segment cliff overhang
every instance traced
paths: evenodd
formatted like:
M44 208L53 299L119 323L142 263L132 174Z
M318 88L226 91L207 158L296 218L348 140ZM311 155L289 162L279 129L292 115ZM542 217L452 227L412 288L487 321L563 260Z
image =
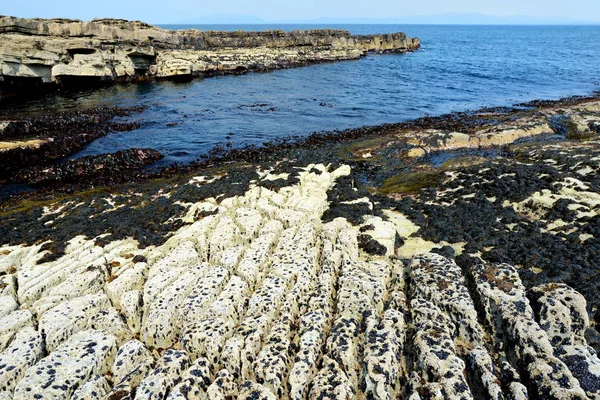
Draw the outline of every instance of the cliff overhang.
M349 31L329 29L285 32L281 30L255 32L237 31L233 32L189 30L173 31L167 30L141 22L111 19L96 19L88 22L65 19L27 19L12 17L0 17L0 87L4 95L17 92L25 87L51 87L98 83L110 83L158 79L186 79L215 75L244 73L250 71L265 71L333 61L358 59L370 52L387 53L400 53L413 51L420 47L419 38L409 38L403 33L372 35L352 35Z

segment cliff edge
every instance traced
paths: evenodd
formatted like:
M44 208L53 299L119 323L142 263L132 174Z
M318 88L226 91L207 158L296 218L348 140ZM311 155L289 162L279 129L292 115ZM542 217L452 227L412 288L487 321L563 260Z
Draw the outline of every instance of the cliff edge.
M60 84L64 85L99 82L113 82L165 78L188 79L192 77L287 68L316 63L360 58L370 52L407 52L420 48L420 39L407 37L404 33L373 35L351 35L348 31L327 29L300 31L228 32L191 30L170 31L138 21L96 19L89 22L64 19L26 19L11 17L0 17L0 85L5 93L24 85Z

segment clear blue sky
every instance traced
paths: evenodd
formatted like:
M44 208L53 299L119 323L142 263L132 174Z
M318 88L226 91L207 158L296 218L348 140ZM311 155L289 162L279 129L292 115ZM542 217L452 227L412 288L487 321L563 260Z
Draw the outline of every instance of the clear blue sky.
M0 7L0 14L24 17L66 17L87 20L99 17L109 17L129 19L137 19L152 23L174 23L213 14L237 14L257 16L267 21L274 20L308 20L323 17L348 18L384 18L451 13L479 13L497 16L522 15L541 17L565 18L581 20L600 20L600 0L413 0L242 0L209 1L195 0L100 0L2 0Z

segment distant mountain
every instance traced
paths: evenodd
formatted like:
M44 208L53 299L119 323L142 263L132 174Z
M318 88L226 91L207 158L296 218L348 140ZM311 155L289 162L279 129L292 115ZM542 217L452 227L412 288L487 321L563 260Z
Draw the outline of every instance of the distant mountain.
M438 24L461 25L569 25L600 24L600 20L581 20L559 17L513 16L494 16L477 13L449 13L445 14L397 17L391 18L338 18L326 17L310 20L265 20L257 16L251 15L227 14L213 14L174 22L178 24L304 24L419 24Z
M266 22L262 19L253 15L227 14L210 14L210 15L193 18L182 20L175 22L175 24L262 24Z
M448 13L448 14L414 16L375 19L371 18L322 18L312 21L315 23L337 23L352 24L356 23L361 24L447 24L470 25L536 25L599 24L600 21L589 21L558 17L515 16L494 16L476 13Z

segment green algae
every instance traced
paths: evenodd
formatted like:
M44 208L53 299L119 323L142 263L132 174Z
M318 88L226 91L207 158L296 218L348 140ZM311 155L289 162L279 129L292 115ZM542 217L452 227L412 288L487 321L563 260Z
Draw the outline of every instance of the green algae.
M414 194L422 190L422 189L434 187L440 185L444 179L444 173L439 171L418 171L420 172L399 173L385 180L379 190L379 192L386 195L391 194Z

